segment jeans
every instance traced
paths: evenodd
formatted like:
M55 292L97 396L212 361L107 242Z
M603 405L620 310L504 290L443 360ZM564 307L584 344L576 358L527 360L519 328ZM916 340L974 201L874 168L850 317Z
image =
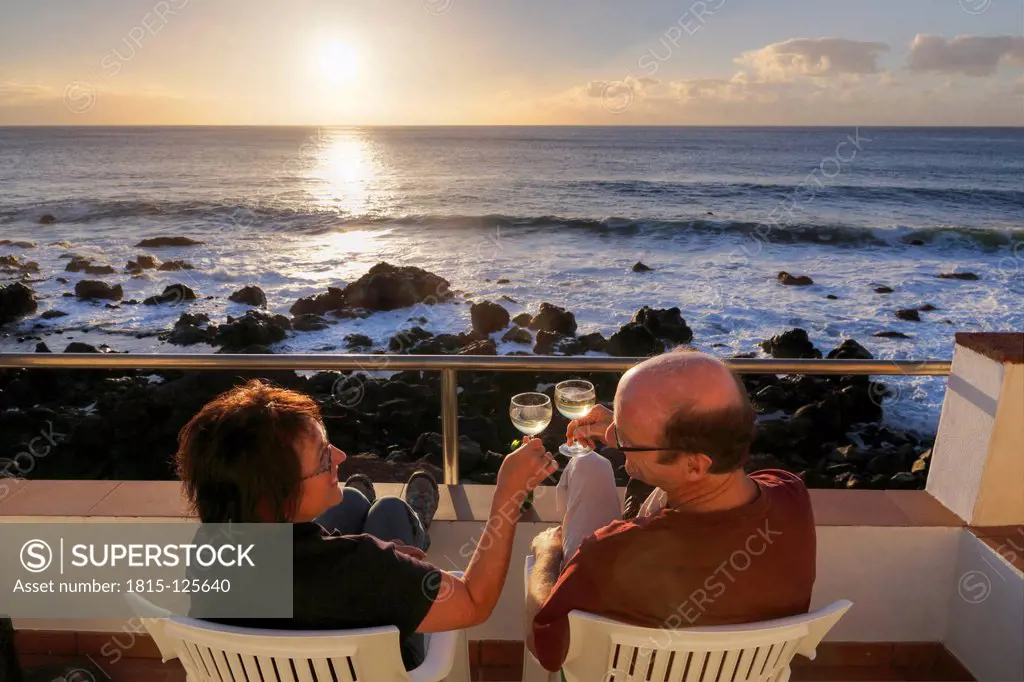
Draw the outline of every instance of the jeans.
M372 505L361 492L353 488L344 487L342 501L324 512L314 520L330 532L338 531L343 535L367 534L386 542L397 541L426 551L429 537L418 517L407 503L401 498L390 496L377 499ZM416 633L405 640L416 653L416 660L421 662L425 658L426 646L424 635Z
M425 550L428 545L428 535L418 517L404 500L391 496L378 499L371 505L364 495L356 489L347 487L343 489L342 501L324 512L315 521L329 531L336 531L344 535L369 534L385 542L396 541Z

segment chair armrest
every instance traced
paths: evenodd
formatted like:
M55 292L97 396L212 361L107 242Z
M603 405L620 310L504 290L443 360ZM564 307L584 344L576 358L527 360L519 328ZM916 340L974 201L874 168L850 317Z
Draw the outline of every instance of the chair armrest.
M450 674L454 665L455 657L459 653L460 637L465 632L461 630L456 630L426 634L426 652L424 661L416 668L408 672L410 682L438 682L447 678ZM461 579L464 575L464 571L448 571L452 575Z
M455 657L458 647L460 631L448 631L430 634L425 660L418 667L408 672L410 682L440 682L448 676L453 666Z

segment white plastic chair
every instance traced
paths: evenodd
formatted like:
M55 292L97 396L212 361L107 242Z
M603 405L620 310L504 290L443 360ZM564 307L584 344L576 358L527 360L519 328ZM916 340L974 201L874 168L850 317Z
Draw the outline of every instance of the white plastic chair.
M161 652L164 663L178 657L186 671L188 682L259 682L441 682L470 682L468 640L464 630L426 635L426 657L422 664L412 671L405 671L402 662L398 629L392 626L338 631L310 631L254 629L223 625L185 617L168 617L168 612L135 595L130 595L129 600Z
M126 593L126 599L137 616L150 635L161 654L161 660L165 663L178 657L173 641L168 638L164 631L164 625L172 614L166 609L157 606L135 593Z
M177 654L186 670L188 682L235 682L239 680L275 682L437 682L443 681L464 682L470 681L468 647L465 631L453 631L429 635L427 642L426 660L415 669L407 672L402 663L398 629L392 626L340 631L296 631L240 628L187 618L172 618L165 622L164 632L174 643Z
M790 663L796 653L814 660L817 645L852 605L849 601L841 600L812 613L749 624L678 629L674 630L632 626L581 611L569 613L570 645L562 670L567 682L788 682L790 675ZM558 682L559 674L546 671L527 649L524 654L524 682ZM533 566L533 556L528 556L526 567L527 583Z

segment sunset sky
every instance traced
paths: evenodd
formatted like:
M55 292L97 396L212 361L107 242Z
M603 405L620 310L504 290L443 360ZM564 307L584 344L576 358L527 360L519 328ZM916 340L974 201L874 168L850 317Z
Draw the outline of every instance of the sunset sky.
M717 124L762 125L1024 125L1024 3L1019 0L707 0L515 0L5 0L0 7L0 125L37 124Z

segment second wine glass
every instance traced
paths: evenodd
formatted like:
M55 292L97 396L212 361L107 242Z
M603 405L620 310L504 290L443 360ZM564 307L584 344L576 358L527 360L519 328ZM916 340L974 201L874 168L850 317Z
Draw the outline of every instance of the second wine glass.
M555 402L560 413L565 417L571 420L579 419L587 414L596 404L596 392L594 386L591 382L583 380L567 380L557 384L555 388ZM559 451L563 454L570 457L577 456L590 452L592 449L575 441L572 445L564 444L560 446Z

